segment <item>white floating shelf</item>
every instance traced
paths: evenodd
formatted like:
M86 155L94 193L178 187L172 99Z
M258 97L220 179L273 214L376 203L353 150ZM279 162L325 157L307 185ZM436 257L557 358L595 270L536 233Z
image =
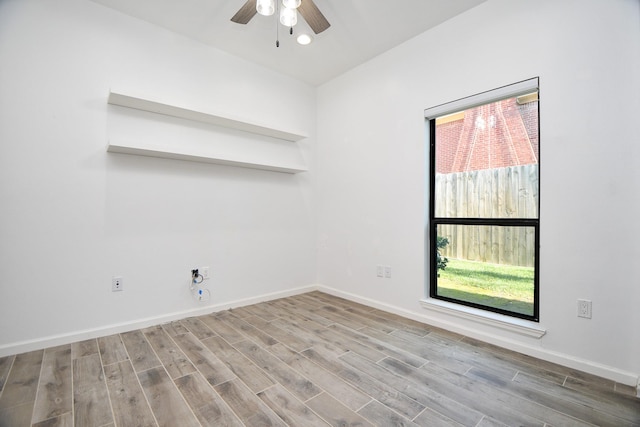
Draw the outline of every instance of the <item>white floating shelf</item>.
M107 149L108 152L154 157L198 162L241 167L293 174L307 171L305 169L296 167L257 163L233 160L204 154L198 154L191 151L183 151L174 148L170 150L157 148L147 147L126 141L126 143L117 143L109 142Z
M173 105L149 99L141 98L110 91L108 99L109 104L121 106L166 115L220 126L252 133L280 139L295 142L308 137L305 135L294 133L222 116Z

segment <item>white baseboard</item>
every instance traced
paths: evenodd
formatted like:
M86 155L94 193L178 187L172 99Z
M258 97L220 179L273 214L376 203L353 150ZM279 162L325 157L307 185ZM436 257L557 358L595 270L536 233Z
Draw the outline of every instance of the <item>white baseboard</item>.
M26 341L18 342L0 346L0 357L62 345L84 340L91 339L148 327L186 318L249 305L308 292L320 289L315 285L310 285L289 290L271 293L249 298L242 299L220 304L210 305L148 318L134 320L134 321L108 325L103 327L88 329Z
M557 352L530 346L495 335L470 328L462 327L454 322L414 312L374 300L318 284L316 284L229 302L176 312L160 316L146 318L133 321L109 325L103 327L78 331L0 346L0 357L101 337L148 327L193 316L197 316L300 294L317 290L411 319L455 332L476 339L534 357L605 378L623 384L637 387L640 398L640 375Z
M567 367L605 378L623 384L636 387L640 398L640 375L569 355L537 347L529 346L520 342L516 342L503 337L478 330L461 326L453 320L447 321L445 316L437 317L417 313L374 300L321 285L316 285L318 290L375 308L460 334L504 348Z

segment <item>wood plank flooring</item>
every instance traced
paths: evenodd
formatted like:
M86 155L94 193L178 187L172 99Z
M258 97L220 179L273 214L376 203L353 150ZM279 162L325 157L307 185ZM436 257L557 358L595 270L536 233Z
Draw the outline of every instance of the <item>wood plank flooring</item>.
M0 358L0 427L175 426L476 426L640 426L640 403L634 388L542 361L320 292L313 292L120 334Z

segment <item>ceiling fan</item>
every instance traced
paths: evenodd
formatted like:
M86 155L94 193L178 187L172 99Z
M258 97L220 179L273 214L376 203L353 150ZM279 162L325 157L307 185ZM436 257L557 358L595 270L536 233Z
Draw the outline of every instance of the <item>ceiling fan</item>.
M329 28L330 24L325 17L312 0L301 0L297 10L303 17L315 34L319 34ZM256 0L247 0L246 2L231 19L231 21L240 24L247 24L253 17L257 13Z

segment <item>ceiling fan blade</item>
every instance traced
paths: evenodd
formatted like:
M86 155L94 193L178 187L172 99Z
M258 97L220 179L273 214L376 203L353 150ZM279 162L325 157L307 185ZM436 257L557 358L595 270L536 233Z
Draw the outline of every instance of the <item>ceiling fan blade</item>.
M298 8L298 10L308 24L314 32L314 33L318 34L324 31L330 27L330 24L312 0L302 0L301 4Z
M240 24L247 24L253 17L257 13L255 0L247 0L246 2L231 19L231 21Z

